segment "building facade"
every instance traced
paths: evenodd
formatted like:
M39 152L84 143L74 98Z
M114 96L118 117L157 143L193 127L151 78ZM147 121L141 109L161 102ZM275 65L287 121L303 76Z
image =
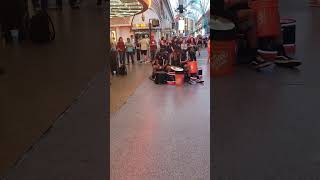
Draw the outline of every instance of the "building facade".
M111 18L110 23L110 36L116 38L120 37L127 38L133 36L136 38L147 35L148 36L153 35L158 42L162 36L163 37L169 38L175 33L173 29L174 21L174 17L171 6L169 0L153 0L146 11L137 14L133 16L121 18L122 17L115 17ZM149 28L149 24L153 20L159 20L159 26Z
M201 36L209 35L210 33L210 28L209 24L210 20L210 11L208 11L196 22L195 27L196 25L196 34L203 35Z

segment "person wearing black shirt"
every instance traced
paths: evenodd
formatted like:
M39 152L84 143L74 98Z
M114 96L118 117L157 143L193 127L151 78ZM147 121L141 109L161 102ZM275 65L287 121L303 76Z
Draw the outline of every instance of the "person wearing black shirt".
M176 66L180 66L181 50L181 45L178 39L176 37L172 43L173 52L172 55L171 65Z

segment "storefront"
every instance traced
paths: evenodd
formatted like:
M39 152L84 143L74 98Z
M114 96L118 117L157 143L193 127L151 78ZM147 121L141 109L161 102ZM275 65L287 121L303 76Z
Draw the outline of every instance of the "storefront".
M160 22L160 20L158 16L152 9L149 9L143 13L135 15L133 18L132 22L132 26L131 30L135 37L136 38L142 37L147 35L147 37L150 37L150 33L157 40L155 41L159 41L161 37L161 22L157 27L149 26L152 20L156 20Z

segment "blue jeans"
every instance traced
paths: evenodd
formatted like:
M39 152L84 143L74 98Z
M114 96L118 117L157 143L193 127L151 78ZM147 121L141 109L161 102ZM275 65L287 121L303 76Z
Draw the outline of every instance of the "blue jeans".
M126 52L122 51L117 52L119 53L119 59L121 64L124 64L125 62L125 53Z

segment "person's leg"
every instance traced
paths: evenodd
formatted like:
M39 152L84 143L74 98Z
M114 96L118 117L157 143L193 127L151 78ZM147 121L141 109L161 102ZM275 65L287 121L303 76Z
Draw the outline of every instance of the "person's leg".
M130 53L128 52L126 52L127 62L128 65L130 62L130 58L129 60L130 56Z
M153 54L152 61L156 60L155 59L156 51L153 51Z
M272 65L271 61L267 61L260 56L257 52L258 46L257 25L256 20L256 15L254 11L250 9L242 9L237 12L237 16L238 22L237 22L239 29L241 32L245 32L247 39L250 57L248 58L252 58L251 65L256 69L258 69L266 67Z
M137 58L137 62L140 62L140 49L137 49L137 54L136 52Z
M147 50L145 50L144 53L144 62L146 63L148 58L147 54L148 54Z
M125 64L125 52L123 50L122 55L122 64Z
M247 36L247 40L248 42L249 48L256 49L258 46L257 28L256 19L256 15L253 10L249 9L242 9L244 10L239 10L237 14L239 21L238 23L240 27L240 31L245 31Z
M275 60L275 64L280 66L289 67L291 68L294 67L300 66L302 64L301 61L298 60L288 56L283 45L283 36L281 32L280 35L277 37L273 39L274 45L277 51L278 51L278 55L276 59Z
M131 57L131 63L134 64L133 56L133 52L131 52L129 53L128 64L130 64L129 58L130 59Z
M123 52L119 51L119 60L121 65L124 64L123 59Z

